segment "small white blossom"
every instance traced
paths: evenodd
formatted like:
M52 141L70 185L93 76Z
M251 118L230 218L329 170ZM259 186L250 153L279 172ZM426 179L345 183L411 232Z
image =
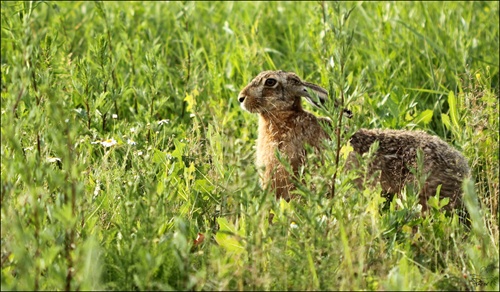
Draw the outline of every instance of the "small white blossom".
M328 218L326 215L322 215L322 216L317 218L317 221L322 224L326 222L327 222Z
M112 118L115 119L119 118L118 117L117 114L112 114Z
M136 130L133 126L130 130L131 133L135 133L136 131Z
M101 145L107 148L110 147L111 147L117 144L117 141L115 139L111 138L101 142Z
M193 113L191 113L190 116L192 118L196 117L197 116Z
M230 35L233 35L234 34L233 29L232 31L229 27L229 25L227 21L225 21L224 26L222 28L224 31Z
M57 157L48 157L47 160L47 162L53 163L54 162L61 162L61 159Z
M294 222L293 221L290 225L291 228L293 229L297 229L299 226Z
M159 121L158 120L158 125L169 124L170 122L170 120L168 119L164 119Z
M333 57L331 57L329 61L329 65L332 69L333 68L335 67L335 63Z
M127 142L127 144L132 145L136 145L137 143L131 139L128 139Z
M98 180L97 179L96 184L93 195L93 199L95 199L99 194L101 190L100 185L100 181Z
M144 155L143 154L143 152L141 151L139 151L137 152L138 156Z

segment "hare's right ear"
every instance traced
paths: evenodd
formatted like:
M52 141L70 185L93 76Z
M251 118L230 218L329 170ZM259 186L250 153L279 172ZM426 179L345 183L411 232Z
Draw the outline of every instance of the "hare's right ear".
M304 96L308 102L315 106L319 107L320 105L325 103L328 97L328 91L325 89L315 84L314 84L307 82L302 82L305 87L310 89L317 95L318 99L316 101L306 90L306 94L304 94ZM319 99L319 104L318 102Z

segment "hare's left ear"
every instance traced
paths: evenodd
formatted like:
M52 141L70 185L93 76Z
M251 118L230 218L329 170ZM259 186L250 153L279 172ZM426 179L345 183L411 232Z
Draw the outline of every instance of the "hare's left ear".
M310 83L306 82L303 82L304 88L304 96L308 102L315 106L319 107L320 105L325 103L328 97L328 91L325 89L315 84ZM317 98L311 96L307 90L308 89L309 89L316 94Z
M305 86L304 90L305 92L304 96L309 103L317 107L325 103L328 97L328 91L325 89L315 84L310 83L306 82L303 82L304 87ZM352 118L353 115L351 111L347 109L343 109L343 111L346 115L348 118ZM306 87L310 89L316 94L318 98L313 97L307 92ZM336 107L338 106L338 102L336 99L334 103ZM318 102L317 100L319 100L319 104Z

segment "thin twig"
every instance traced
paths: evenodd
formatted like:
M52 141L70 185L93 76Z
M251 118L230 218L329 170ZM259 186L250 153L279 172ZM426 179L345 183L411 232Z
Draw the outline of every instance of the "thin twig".
M340 96L340 108L339 113L338 124L336 130L336 135L337 143L335 161L335 170L332 181L332 186L331 197L333 198L335 195L335 182L337 177L340 158L341 140L341 135L342 121L344 110L343 111L344 105L344 94L343 83L344 64L341 64L341 74L342 78Z
M74 264L73 258L71 252L74 248L74 243L75 231L72 226L66 233L66 243L65 247L67 266L67 270L65 288L66 292L71 290L71 282L73 278ZM71 175L71 169L68 170L66 175L71 184L70 189L70 199L72 215L74 218L76 215L76 184L74 179ZM67 141L68 157L67 156L68 162L66 165L70 168L73 166L73 147L68 123L66 130ZM65 203L68 203L68 196L65 191Z
M16 118L18 118L17 112L17 108L19 104L21 99L24 92L24 88L21 88L21 89L18 95L15 103L12 109L12 111Z

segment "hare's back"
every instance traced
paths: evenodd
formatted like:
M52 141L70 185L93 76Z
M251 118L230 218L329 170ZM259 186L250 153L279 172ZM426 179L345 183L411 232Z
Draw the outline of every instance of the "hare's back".
M368 152L369 148L376 141L380 142L377 152L377 159L383 159L388 167L393 163L416 166L417 152L419 148L424 155L425 170L435 173L442 173L459 174L459 176L467 176L470 172L466 161L462 154L449 145L438 137L430 135L422 131L390 130L371 130L361 129L352 136L350 142L355 151L361 154Z

